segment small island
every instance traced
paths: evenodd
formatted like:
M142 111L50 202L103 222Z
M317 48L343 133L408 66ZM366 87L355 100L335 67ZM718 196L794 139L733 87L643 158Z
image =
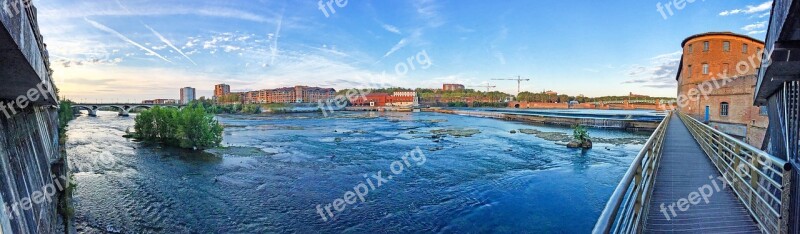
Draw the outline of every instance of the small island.
M592 142L590 138L587 130L584 126L580 125L576 125L573 129L573 140L568 143L567 146L569 148L576 148L591 149L592 147Z
M143 111L136 116L134 128L136 132L130 135L136 139L148 142L153 142L188 149L201 150L218 147L222 140L223 126L200 104L192 104L180 110L173 108L163 108L156 106L151 109Z

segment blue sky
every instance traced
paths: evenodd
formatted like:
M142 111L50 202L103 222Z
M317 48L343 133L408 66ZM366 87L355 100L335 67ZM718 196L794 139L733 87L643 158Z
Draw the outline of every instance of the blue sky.
M325 86L339 89L380 85L432 88L441 87L441 83L460 83L470 86L490 84L505 92L516 94L516 82L489 80L518 76L533 79L522 84L523 91L552 90L572 95L625 95L630 92L659 96L675 96L674 75L680 55L680 42L689 35L710 31L732 31L764 40L771 1L757 0L696 0L679 9L670 4L673 15L659 13L657 4L666 5L669 1L634 0L616 1L556 0L521 1L457 1L429 0L347 1L342 8L333 2L334 13L325 5L326 13L319 9L319 1L279 0L36 0L41 28L50 52L54 77L63 95L74 100L133 101L156 98L177 98L180 86L196 87L200 96L210 96L215 83L229 83L233 90L250 90L298 85ZM408 72L398 73L398 68L408 67Z

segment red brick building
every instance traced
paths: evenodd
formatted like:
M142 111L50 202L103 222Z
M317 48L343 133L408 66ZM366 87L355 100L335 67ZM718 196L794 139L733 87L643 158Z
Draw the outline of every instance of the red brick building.
M384 93L371 93L364 96L356 96L350 99L351 106L364 107L368 106L371 107L383 107L387 106L394 107L407 107L415 105L418 101L417 99L416 92L410 91L406 92L395 92L391 95Z
M250 104L281 103L315 103L321 100L324 101L335 97L335 89L329 88L312 87L304 86L296 86L294 87L289 87L274 89L268 89L245 92L243 94L243 102Z
M390 96L389 94L383 93L371 93L364 96L356 96L350 99L351 106L366 107L366 106L375 107L381 107L385 106Z
M215 86L214 93L214 97L220 97L226 95L230 93L230 86L226 84L218 84L216 85Z
M761 63L761 55L764 43L756 39L743 35L726 32L711 32L690 36L682 42L683 54L677 76L678 86L678 107L680 111L702 121L706 121L711 126L733 136L739 137L752 145L760 147L768 125L768 119L765 112L760 108L753 105L753 100L756 81L756 72Z

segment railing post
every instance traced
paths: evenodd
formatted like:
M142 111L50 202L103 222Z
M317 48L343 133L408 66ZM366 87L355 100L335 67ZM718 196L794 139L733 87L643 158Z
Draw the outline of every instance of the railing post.
M781 198L781 208L780 212L779 223L780 233L789 233L789 210L792 205L796 206L796 204L791 204L791 181L793 180L791 168L782 168L783 172Z
M750 171L750 180L751 187L756 188L758 185L758 176L759 178L758 172L759 168L761 168L760 162L756 156L751 155L751 163L753 166L753 168L750 168L749 173ZM738 150L738 145L737 147L737 152Z

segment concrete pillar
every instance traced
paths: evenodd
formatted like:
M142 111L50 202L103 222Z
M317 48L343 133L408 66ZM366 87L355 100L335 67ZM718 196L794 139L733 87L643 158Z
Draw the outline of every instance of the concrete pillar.
M93 117L97 117L97 110L100 109L96 106L92 106L90 110L89 111L89 116Z
M131 109L120 108L119 114L118 114L119 116L128 117L129 115L129 110Z

